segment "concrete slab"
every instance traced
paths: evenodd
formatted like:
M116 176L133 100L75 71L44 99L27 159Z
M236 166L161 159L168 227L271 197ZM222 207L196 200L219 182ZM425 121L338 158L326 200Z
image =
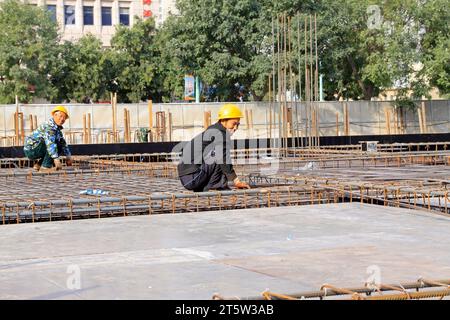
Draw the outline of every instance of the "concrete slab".
M256 296L266 289L281 293L289 293L318 290L324 282L343 287L361 286L370 277L379 274L383 283L413 282L421 276L432 279L450 278L450 244L447 240L450 226L450 218L403 209L355 203L338 204L158 215L0 226L0 299L210 299L215 292L225 296Z

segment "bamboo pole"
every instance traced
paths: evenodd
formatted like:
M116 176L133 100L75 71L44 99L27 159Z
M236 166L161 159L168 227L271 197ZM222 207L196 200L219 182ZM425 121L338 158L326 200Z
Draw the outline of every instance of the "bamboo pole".
M317 38L317 16L315 12L314 17L314 28L315 48L315 100L318 101L319 101L318 87L318 68L319 70L318 57Z
M33 125L35 131L37 128L37 117L35 114L33 117Z
M315 101L319 101L319 83L318 85L319 78L318 74L319 68L318 58L317 37L317 16L315 12L314 17L314 25L315 57L315 88L314 86L315 94ZM316 109L316 141L317 147L320 147L320 127L319 108L320 104L316 103L315 105Z
M269 102L269 106L268 117L266 113L266 119L268 118L268 123L269 121L268 129L268 133L267 135L269 139L269 141L271 141L272 135L272 109L271 84L271 75L269 75L268 80L269 78L268 85L268 90Z
M297 136L299 137L300 141L300 147L303 147L303 140L302 119L301 105L302 97L302 84L301 63L301 54L300 50L301 46L300 20L300 16L301 15L297 14L297 37L298 69L298 73L299 91L298 95L300 104L299 102L300 112L296 109L296 118L298 123L297 128Z
M309 44L310 54L309 56L312 61L310 61L310 75L311 79L310 84L310 89L311 93L310 98L311 96L311 101L315 101L314 92L313 87L314 89L314 72L313 44L313 32L312 17L313 16L309 15L309 34L309 39L310 43Z
M281 86L282 83L281 78L281 56L280 52L281 46L280 32L281 26L281 14L280 14L278 15L277 16L277 63L277 83L278 111L277 119L278 125L278 148L281 149L282 145L282 125L281 127L282 121L282 98L281 93L282 89Z
M293 84L292 59L292 45L291 47L292 39L292 25L291 18L289 15L287 27L288 31L288 55L287 53L288 58L287 62L289 67L289 85L290 99L287 111L288 125L288 133L290 137L295 137L294 130L293 118L292 116L294 112L294 90L295 88ZM296 138L292 139L294 149L297 145Z
M313 45L313 21L311 13L309 16L309 42L310 40L309 47L310 52L309 56L310 62L309 60L310 73L309 71L310 79L310 88L311 107L312 107L314 111L314 115L312 117L312 121L315 122L315 118L316 108L315 103L312 102L315 101L314 92L314 66ZM311 133L312 137L312 144L315 149L316 145L316 124L314 124L314 128Z
M304 58L305 78L305 99L306 113L305 130L305 134L307 138L308 143L308 147L311 147L311 143L312 144L310 131L311 125L311 115L310 96L309 83L308 60L308 50L307 46L308 40L308 31L307 18L305 15L304 22L304 48L305 54Z
M268 135L270 143L272 142L272 110L273 104L272 106L273 101L272 94L272 76L270 73L269 78L269 130Z
M283 58L283 88L282 92L283 96L283 135L284 139L283 146L284 144L283 153L286 157L287 153L287 141L288 137L287 114L287 48L287 40L288 42L287 35L287 16L286 11L283 15L283 44L284 51Z
M271 23L272 31L272 72L270 76L269 77L269 97L270 101L269 110L269 141L270 147L273 147L272 142L272 137L273 123L274 119L272 117L272 111L274 107L275 101L274 93L275 91L275 29L274 18L272 15L272 25Z

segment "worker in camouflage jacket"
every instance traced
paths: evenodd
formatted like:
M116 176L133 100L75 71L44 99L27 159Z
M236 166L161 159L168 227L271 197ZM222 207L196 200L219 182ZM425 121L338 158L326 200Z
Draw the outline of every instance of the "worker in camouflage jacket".
M34 169L42 172L62 169L62 164L61 157L66 156L66 165L72 166L71 153L62 133L63 125L65 121L69 118L68 113L66 108L62 106L56 106L51 113L52 117L46 122L42 124L25 139L24 151L26 157L32 160L35 160Z

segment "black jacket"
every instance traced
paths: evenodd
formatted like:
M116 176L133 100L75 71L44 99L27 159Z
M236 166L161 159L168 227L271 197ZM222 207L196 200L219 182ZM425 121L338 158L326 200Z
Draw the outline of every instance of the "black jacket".
M189 174L197 172L202 164L206 163L210 163L213 161L219 165L229 181L233 181L237 177L232 164L230 151L232 147L232 144L230 135L224 126L219 121L209 127L203 132L195 137L184 145L182 151L181 160L178 166L178 173L179 177Z

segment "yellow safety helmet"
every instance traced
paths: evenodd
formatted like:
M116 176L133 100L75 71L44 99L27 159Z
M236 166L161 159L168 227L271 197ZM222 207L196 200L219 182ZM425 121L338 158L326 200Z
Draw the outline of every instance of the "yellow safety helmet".
M59 105L61 106L57 106L51 111L51 115L53 115L55 112L60 111L66 114L68 120L69 116L67 109L63 106Z
M237 105L233 104L224 104L220 109L218 113L218 120L227 119L239 118L243 118L243 115L241 111Z

